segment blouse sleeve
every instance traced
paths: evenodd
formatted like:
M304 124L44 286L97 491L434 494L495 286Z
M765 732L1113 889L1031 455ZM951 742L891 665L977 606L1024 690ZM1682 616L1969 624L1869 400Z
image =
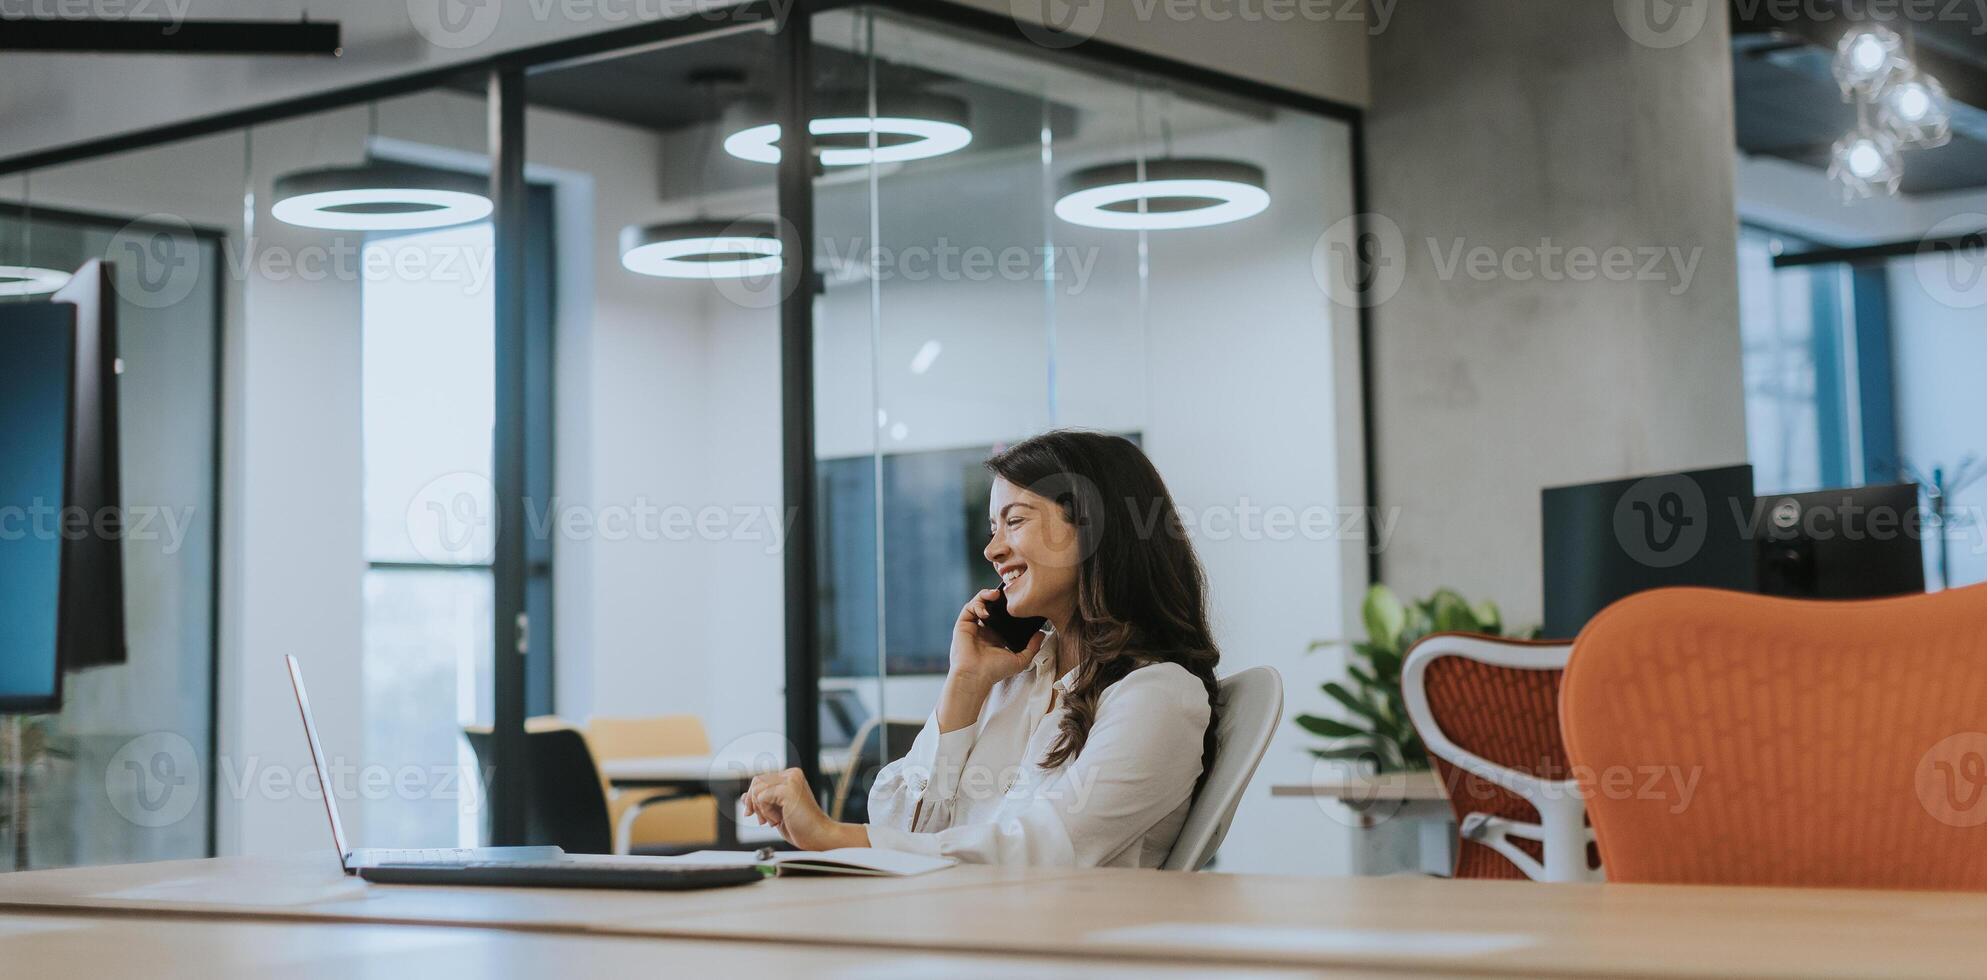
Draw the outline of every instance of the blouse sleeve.
M920 818L916 827L894 819L869 825L872 846L954 857L964 862L1083 867L1099 865L1132 844L1191 797L1201 770L1202 739L1212 713L1203 684L1175 664L1159 664L1136 670L1105 691L1085 745L1078 757L1041 786L1029 804L993 823L956 826Z
M959 778L979 732L980 720L967 727L940 734L935 711L921 730L906 756L883 767L871 788L868 799L869 826L893 828L904 831L934 831L949 827L956 808Z

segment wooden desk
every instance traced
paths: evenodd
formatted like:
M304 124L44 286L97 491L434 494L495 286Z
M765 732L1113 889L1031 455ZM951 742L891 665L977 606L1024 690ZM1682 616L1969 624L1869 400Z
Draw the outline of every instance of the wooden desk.
M1065 962L1271 966L1345 970L1470 972L1542 976L1978 976L1984 961L1978 938L1987 926L1987 894L1644 886L1394 878L1314 878L1110 870L1067 871L962 867L911 879L787 878L735 889L680 893L346 885L326 852L310 861L227 859L0 875L0 905L56 912L172 916L178 921L240 920L484 927L559 934L722 941L738 948L777 944L943 955L1052 957ZM1 910L0 923L34 918Z
M0 874L0 913L10 909L73 912L118 912L391 924L427 924L583 932L605 921L630 921L663 927L693 915L721 912L761 913L789 906L816 906L893 894L928 893L1079 873L967 865L913 878L868 878L848 876L784 877L740 887L680 892L375 885L343 874L332 851L327 850L275 857L201 859Z
M1303 783L1272 785L1271 796L1312 798L1342 806L1358 829L1369 830L1396 819L1414 824L1416 852L1404 863L1399 855L1355 862L1358 874L1388 874L1410 869L1441 875L1449 874L1454 865L1456 826L1443 783L1434 771L1424 770L1371 776L1342 776Z
M1229 967L1078 962L1031 957L997 957L812 946L572 935L437 927L16 914L0 916L0 959L10 977L144 977L150 980L342 980L362 976L468 977L531 980L570 976L636 980L657 976L971 977L1022 980L1045 976L1123 980L1155 976L1171 980L1235 976L1256 980L1316 975L1264 968L1237 973Z

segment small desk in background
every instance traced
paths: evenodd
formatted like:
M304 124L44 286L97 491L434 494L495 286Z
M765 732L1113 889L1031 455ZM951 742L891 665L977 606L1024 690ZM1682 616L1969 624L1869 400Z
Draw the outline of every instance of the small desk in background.
M1271 796L1312 798L1324 806L1334 806L1359 830L1370 831L1395 820L1413 825L1416 854L1411 858L1379 852L1365 846L1356 850L1355 874L1375 875L1414 870L1447 876L1454 865L1456 826L1445 789L1435 771L1420 770L1371 776L1349 775L1299 784L1273 785Z
M666 789L688 796L710 794L719 802L715 849L728 850L740 848L737 802L756 776L781 771L785 762L765 756L731 758L712 755L636 757L602 760L599 764L603 776L616 790ZM848 764L849 748L822 750L819 757L820 770L827 780L838 779Z

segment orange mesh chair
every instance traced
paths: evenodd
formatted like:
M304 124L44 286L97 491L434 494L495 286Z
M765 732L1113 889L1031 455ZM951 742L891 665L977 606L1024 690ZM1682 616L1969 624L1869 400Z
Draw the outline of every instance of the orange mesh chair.
M1864 601L1795 600L1699 589L1663 589L1634 595L1610 606L1589 623L1575 642L1562 691L1562 724L1611 882L1987 890L1987 585L1932 594Z
M1417 641L1403 664L1402 685L1405 706L1442 779L1459 827L1460 838L1454 870L1456 878L1500 878L1566 882L1597 880L1580 793L1573 779L1560 734L1558 704L1560 676L1571 646L1563 642L1531 641L1458 633L1436 633Z

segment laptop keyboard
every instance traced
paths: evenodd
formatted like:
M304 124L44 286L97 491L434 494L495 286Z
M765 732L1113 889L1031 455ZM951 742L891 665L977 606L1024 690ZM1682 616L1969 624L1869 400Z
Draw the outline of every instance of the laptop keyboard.
M678 872L697 872L740 867L736 865L724 865L594 861L582 862L554 860L550 861L474 861L462 863L459 867L479 869L486 868L535 871L539 870L556 871L583 870L587 871L671 873Z

